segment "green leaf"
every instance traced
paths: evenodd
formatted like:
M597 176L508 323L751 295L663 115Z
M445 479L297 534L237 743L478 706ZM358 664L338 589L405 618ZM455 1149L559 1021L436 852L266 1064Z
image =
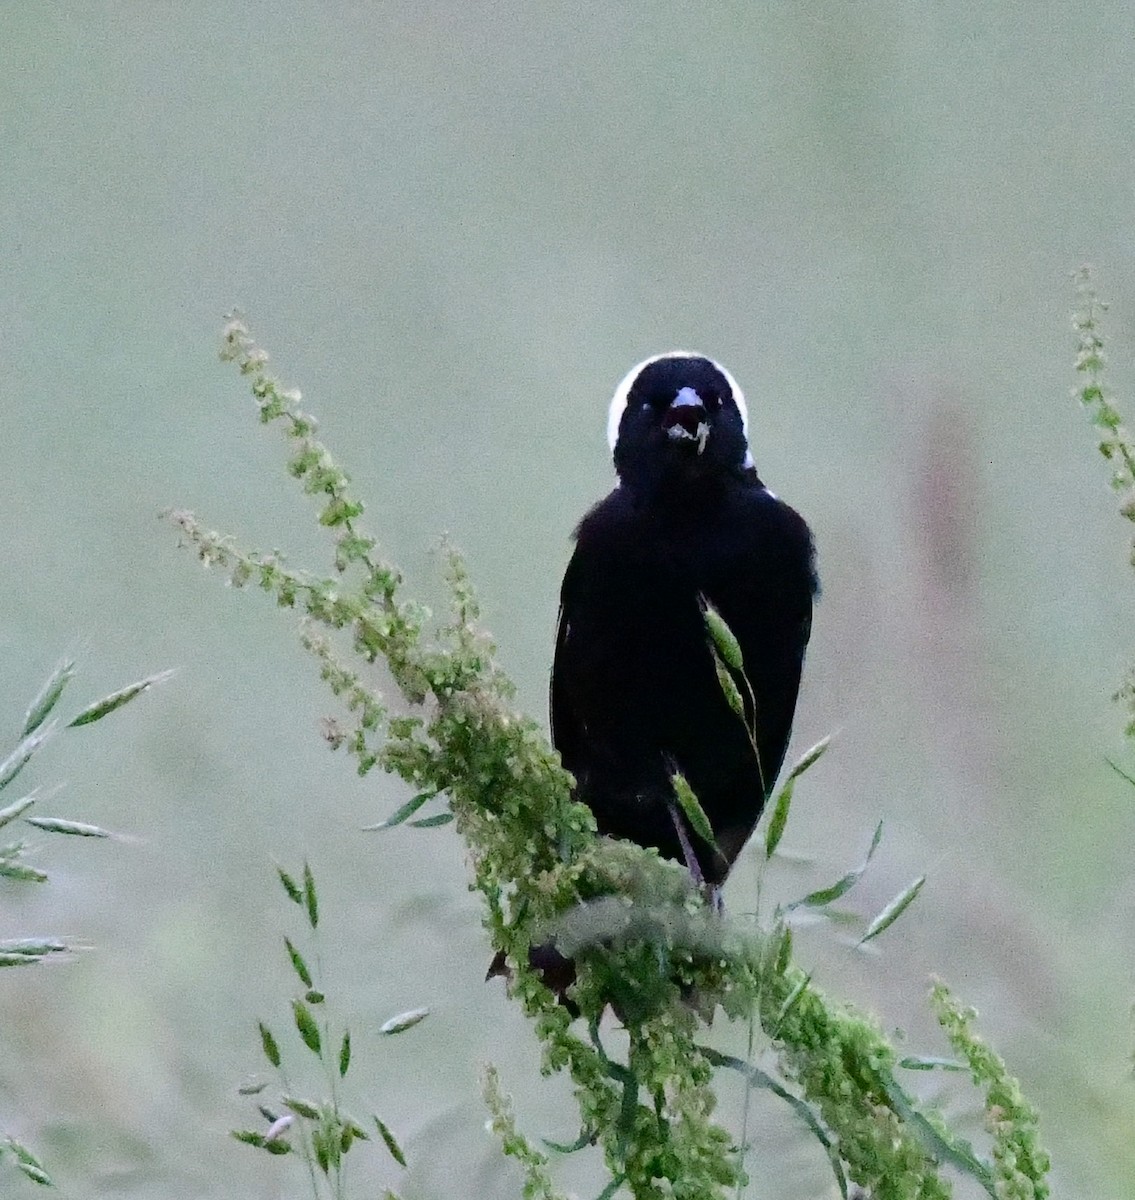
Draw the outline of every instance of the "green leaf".
M807 750L797 761L790 770L788 778L793 779L797 778L809 769L829 748L831 741L831 734L823 738Z
M349 1029L344 1032L341 1044L339 1058L339 1074L342 1079L347 1073L349 1068L351 1057L351 1043Z
M25 1174L28 1178L43 1186L52 1187L54 1186L53 1180L41 1167L35 1164L19 1160L16 1164L19 1170Z
M797 981L783 1002L775 1020L773 1028L778 1030L786 1017L803 995L811 981L811 974L807 974Z
M363 827L363 831L378 831L392 828L404 822L415 813L426 803L437 795L437 791L428 791L417 794L399 808L388 818L380 822Z
M94 702L83 709L69 722L69 727L80 727L99 720L120 708L154 686L163 683L172 677L175 672L167 670L134 682Z
M779 939L776 944L776 950L774 968L778 975L784 975L791 959L793 937L791 928L785 925L781 925L777 934L774 930L774 935Z
M714 647L721 658L729 667L737 671L743 671L744 665L740 644L717 608L703 595L701 599L703 617Z
M24 822L44 831L76 836L99 838L108 838L112 836L109 831L95 825L58 818L46 817L25 817Z
M308 988L313 987L313 980L305 960L289 938L285 936L284 940L293 968L303 984Z
M976 1179L991 1197L997 1197L997 1192L992 1174L987 1165L977 1158L971 1146L965 1139L945 1135L938 1129L915 1107L914 1103L888 1070L880 1069L880 1079L893 1108L907 1127L936 1161L949 1164Z
M266 1025L262 1022L258 1022L258 1027L265 1056L273 1067L279 1068L281 1063L281 1057L277 1041Z
M571 1143L561 1143L545 1138L540 1139L549 1149L562 1154L571 1154L579 1151L590 1145L594 1145L597 1138L596 1132L586 1126L580 1133L576 1140Z
M300 888L293 878L281 867L277 865L276 870L281 883L289 899L296 904L303 905L303 894Z
M678 802L692 829L698 836L711 845L716 845L713 829L705 812L685 777L681 772L676 771L671 774L671 783Z
M296 1027L306 1047L317 1055L321 1055L321 1038L318 1026L310 1011L301 999L293 999L292 1004Z
M714 663L719 685L731 709L743 722L746 718L743 698L735 680L724 662L714 653Z
M304 902L310 925L314 930L318 924L318 900L313 873L305 860L303 871L303 890Z
M860 939L858 945L862 945L880 934L888 928L897 920L916 898L926 880L926 876L920 876L899 894L876 916Z
M803 897L784 906L782 911L786 913L800 907L818 907L826 905L842 897L858 882L865 872L881 840L883 825L881 820L877 826L865 858L859 866L828 887L816 890Z
M370 1141L370 1136L364 1128L352 1119L341 1114L341 1152L346 1153L356 1139Z
M615 1175L596 1198L596 1200L613 1200L626 1178L625 1172Z
M43 871L24 864L6 860L0 860L0 876L25 881L45 882L48 878L47 873Z
M287 1108L297 1115L309 1120L318 1120L321 1116L319 1106L309 1101L297 1097L285 1096L280 1100Z
M34 804L35 798L34 793L26 796L1 809L0 810L0 827L9 824Z
M0 953L15 955L26 955L40 958L48 954L66 952L68 948L67 944L57 938L21 938L0 940Z
M386 1124L375 1114L373 1118L380 1135L389 1152L399 1166L405 1168L407 1164L404 1154L397 1140Z
M409 826L417 828L429 828L442 826L452 822L454 819L454 813L447 811L418 820L410 821Z
M19 773L33 754L56 732L56 726L53 724L42 727L22 738L15 748L0 764L0 790L8 785Z
M698 1049L708 1061L716 1066L734 1070L746 1077L751 1084L768 1091L789 1104L824 1148L834 1173L841 1197L846 1200L848 1196L848 1186L838 1148L809 1104L790 1092L774 1078L759 1068L736 1057L725 1055L707 1046L699 1045Z
M899 1060L897 1065L904 1069L924 1071L938 1069L947 1071L964 1072L969 1070L967 1065L955 1059L930 1056L908 1056Z
M431 1010L427 1007L422 1007L400 1013L384 1022L380 1028L379 1032L384 1035L394 1035L405 1031L415 1026L427 1017Z
M54 708L66 686L74 674L75 665L73 661L63 660L58 664L26 711L21 737L35 732Z
M772 811L765 837L765 853L767 858L771 858L779 845L785 829L787 821L794 790L794 778L790 775L777 794L773 804Z

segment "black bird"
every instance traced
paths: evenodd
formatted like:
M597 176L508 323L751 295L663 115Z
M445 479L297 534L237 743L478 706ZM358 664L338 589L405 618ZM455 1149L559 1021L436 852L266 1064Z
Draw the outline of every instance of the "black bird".
M593 810L600 833L633 841L687 864L715 889L724 880L760 816L781 766L788 743L817 588L811 532L803 519L760 481L748 443L747 412L742 392L726 369L702 355L673 351L641 362L624 377L611 404L607 431L619 480L613 491L587 513L576 530L576 546L564 578L550 694L552 740L576 780L578 797ZM703 613L707 603L717 609L739 642L748 683L734 675L745 702L745 723L731 707L719 681ZM684 774L713 828L715 846L696 835L677 803L671 779L675 771ZM745 724L755 732L756 753Z

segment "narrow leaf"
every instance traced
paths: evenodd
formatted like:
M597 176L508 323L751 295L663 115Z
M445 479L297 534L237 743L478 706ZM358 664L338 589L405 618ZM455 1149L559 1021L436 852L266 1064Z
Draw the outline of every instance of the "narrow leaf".
M325 1176L329 1175L331 1164L331 1152L326 1135L320 1128L312 1131L311 1136L312 1148L318 1165Z
M318 924L318 900L313 873L305 860L303 872L303 887L304 901L310 925L314 930Z
M715 845L715 837L709 820L689 783L681 772L675 771L670 778L678 802L691 827L696 834L711 845Z
M596 1198L596 1200L613 1200L619 1190L622 1186L626 1178L625 1173L620 1173L612 1178L602 1191Z
M889 1072L883 1069L880 1074L881 1081L894 1110L928 1152L936 1161L950 1164L976 1179L992 1198L998 1195L990 1168L975 1155L970 1144L963 1139L949 1137L937 1129L915 1106L912 1100Z
M10 1136L3 1140L19 1162L37 1168L42 1172L43 1164L29 1149Z
M877 936L891 926L912 903L920 891L926 880L926 876L920 876L899 894L876 916L860 939L858 944L861 945Z
M782 911L786 913L803 906L818 907L826 905L842 897L856 884L866 871L881 840L883 825L881 820L877 826L865 858L859 866L828 887L816 890L798 900L785 905Z
M389 1152L399 1166L405 1168L407 1164L404 1154L397 1140L389 1128L376 1114L373 1118L380 1135Z
M724 1067L737 1071L746 1077L751 1084L769 1091L789 1104L824 1148L832 1167L842 1200L848 1199L848 1186L838 1148L820 1122L810 1105L790 1092L774 1078L759 1068L738 1058L726 1055L700 1044L698 1048L708 1061L719 1067Z
M80 727L98 721L131 701L152 687L166 681L172 677L175 672L167 670L134 682L94 702L83 709L69 722L69 727Z
M0 828L8 824L30 808L35 801L34 793L18 800L0 810Z
M73 661L63 660L56 667L27 709L21 736L25 736L35 731L53 710L67 684L74 674L75 665Z
M30 758L56 731L56 727L53 723L42 727L25 736L0 764L0 789L6 786L16 777Z
M47 817L24 817L25 822L44 831L76 836L100 838L107 838L112 836L110 832L96 825L59 818Z
M378 831L392 828L402 823L415 814L424 804L437 795L436 790L417 794L399 808L388 818L380 822L363 827L363 831Z
M43 1186L52 1187L54 1186L53 1180L40 1166L20 1160L17 1164L18 1169L24 1173L28 1178Z
M596 1132L590 1128L584 1127L575 1141L571 1143L559 1143L546 1138L540 1139L549 1149L566 1155L577 1152L595 1143L597 1136Z
M316 1104L296 1097L284 1096L281 1101L285 1106L298 1116L311 1120L318 1120L320 1116L320 1109Z
M384 1022L380 1028L379 1033L386 1035L393 1035L406 1031L422 1021L431 1012L427 1006L406 1011L395 1016Z
M0 953L18 955L23 954L38 957L51 953L65 952L68 948L63 941L53 938L20 938L0 940Z
M719 685L731 709L743 722L746 717L743 698L737 684L725 663L715 654L714 659L715 668Z
M284 940L290 960L297 975L306 988L313 988L313 980L305 960L289 938L285 936Z
M281 1057L277 1041L269 1029L262 1021L258 1025L263 1049L266 1057L273 1067L279 1068L281 1063Z
M742 671L744 667L742 652L738 640L715 606L703 596L701 597L704 620L716 651L728 666L737 671Z
M303 901L303 894L300 888L290 874L285 871L282 867L278 866L276 868L279 879L289 899L295 903L302 905Z
M447 811L423 819L410 821L409 826L417 828L429 828L442 826L454 821L454 813Z
M790 775L777 794L765 836L765 857L772 857L779 845L785 829L794 792L794 777Z
M235 1140L264 1150L275 1155L283 1155L291 1152L292 1148L290 1144L277 1135L270 1140L260 1132L248 1130L232 1130L231 1134ZM292 1120L292 1118L281 1118L285 1120Z
M823 738L804 753L791 768L789 778L794 779L800 776L812 766L829 748L832 736L828 735Z
M786 1017L803 995L811 980L811 974L807 974L797 982L786 997L777 1015L773 1028L778 1030Z
M967 1065L957 1060L942 1057L924 1056L908 1056L899 1060L897 1065L902 1068L912 1070L930 1070L939 1069L949 1071L962 1072L969 1071Z
M0 863L0 876L15 879L27 881L43 882L48 879L47 873L43 871L24 864L3 859Z
M19 953L5 952L0 952L0 968L32 965L42 961L42 956Z
M791 960L793 938L792 929L785 925L781 930L776 948L774 968L777 974L783 975L786 971Z
M301 999L293 999L292 1004L296 1027L305 1045L317 1056L321 1054L321 1039L318 1026L310 1011Z
M345 1077L349 1068L351 1057L351 1043L349 1030L344 1032L340 1048L339 1063L339 1073L340 1077Z

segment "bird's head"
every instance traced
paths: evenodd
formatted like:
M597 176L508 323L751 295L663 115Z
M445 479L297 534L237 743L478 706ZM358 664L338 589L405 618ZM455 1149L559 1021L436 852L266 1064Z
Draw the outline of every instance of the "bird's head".
M686 481L730 474L742 475L755 470L747 439L747 411L743 394L728 370L711 359L692 353L675 351L653 357L635 366L620 383L609 409L608 438L620 480L630 485L667 481Z

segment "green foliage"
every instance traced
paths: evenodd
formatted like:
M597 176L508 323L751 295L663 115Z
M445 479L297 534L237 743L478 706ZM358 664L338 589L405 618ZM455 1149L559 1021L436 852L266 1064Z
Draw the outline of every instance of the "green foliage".
M75 663L65 659L57 665L26 709L15 746L0 761L0 794L11 785L37 753L65 731L91 724L118 710L154 685L170 678L170 671L137 681L85 706L71 719L62 723L51 718L75 673ZM89 838L110 838L115 835L95 825L62 817L26 816L38 800L35 790L0 807L0 830L19 821L42 832ZM33 966L51 956L71 952L73 947L63 939L46 935L0 939L0 968ZM26 861L27 844L19 839L0 844L0 878L20 882L47 882L48 873ZM43 1186L53 1186L52 1179L37 1157L15 1139L0 1133L0 1162L7 1162L26 1177Z
M304 911L311 947L304 953L290 936L283 937L287 958L302 990L289 1000L294 1028L301 1044L321 1068L327 1096L318 1100L298 1096L292 1082L294 1068L286 1068L280 1042L266 1021L256 1022L261 1052L279 1078L279 1095L273 1104L261 1099L267 1085L259 1081L239 1087L239 1094L256 1097L256 1109L266 1128L232 1130L232 1138L275 1157L296 1152L306 1165L312 1194L317 1199L326 1196L340 1200L347 1195L344 1159L356 1142L372 1140L367 1128L346 1111L339 1090L352 1065L352 1037L345 1025L340 1033L334 1026L324 988L317 943L318 929L317 887L313 871L305 861L299 880L279 865L276 871L286 898ZM405 1154L392 1132L379 1116L371 1118L388 1153L401 1168L406 1166ZM424 1009L388 1021L381 1030L400 1020L402 1030L418 1023L427 1013ZM398 1200L392 1192L385 1193L392 1200Z
M993 1139L993 1181L998 1200L1045 1200L1049 1193L1046 1177L1050 1164L1048 1155L1038 1142L1038 1113L1023 1095L1018 1081L1007 1073L1004 1062L973 1030L976 1011L961 1005L941 982L935 982L931 992L931 1001L938 1019L956 1053L968 1064L974 1084L984 1090L986 1126Z
M1120 513L1127 521L1135 523L1135 445L1113 401L1113 395L1105 376L1107 361L1103 339L1102 318L1108 307L1096 294L1090 267L1084 265L1073 276L1076 287L1077 303L1072 322L1076 335L1075 368L1082 380L1073 390L1073 394L1083 405L1100 434L1098 449L1110 468L1110 485L1120 498ZM1131 668L1115 697L1123 703L1127 711L1126 735L1135 738L1135 668ZM1135 567L1135 534L1130 545L1130 561Z
M319 519L334 535L334 575L317 575L289 567L279 554L244 550L182 510L170 515L203 563L223 569L237 588L253 582L284 606L304 613L303 642L348 716L325 727L328 744L353 754L360 774L378 766L405 779L415 796L375 828L434 824L436 818L408 819L437 796L466 844L491 943L508 961L511 994L526 1012L543 1047L543 1071L569 1074L580 1113L581 1138L564 1153L595 1143L611 1175L603 1196L713 1200L744 1187L743 1144L715 1120L714 1072L731 1068L788 1102L822 1143L841 1195L857 1185L877 1200L943 1200L952 1193L943 1167L969 1172L992 1194L1000 1165L983 1163L897 1083L898 1054L872 1018L824 996L792 958L787 908L765 927L728 922L709 906L684 869L632 844L597 839L591 812L572 799L571 781L536 722L511 708L513 688L496 663L492 643L477 627L478 607L463 562L450 548L445 558L451 615L430 635L428 611L402 595L402 577L359 524L365 509L328 450L316 438L315 422L267 371L267 358L238 317L226 325L222 355L248 378L263 422L279 422L289 439L291 472L320 503ZM485 1098L503 1148L524 1170L526 1196L558 1200L549 1157L522 1133L494 1071L485 1077ZM756 748L756 708L735 640L718 614L707 608L707 637L725 687ZM704 1046L698 1038L718 1007L770 1047L779 1064L779 1079ZM529 963L529 950L551 940L575 961L574 1016ZM796 782L827 748L824 741L803 756L773 803L766 858L776 851ZM294 1121L315 1122L292 1102L286 1115L267 1110L268 1133L237 1135L272 1152ZM303 1044L332 1068L343 1061L323 1025L318 1041L305 1031L307 997L292 1009ZM311 1159L325 1173L333 1163L327 1105L312 1105L326 1135L308 1134ZM369 680L369 665L382 658L402 698L395 716ZM625 1027L626 1051L613 1058L600 1037L608 1007ZM913 901L921 880L880 913L865 936L879 934ZM306 907L313 930L316 913L308 886L280 871L288 898ZM279 1046L261 1025L261 1040L269 1060L278 1066ZM821 912L831 900L816 892L801 902ZM856 881L867 863L831 890L834 899ZM1005 1110L1004 1118L1022 1138L1019 1109ZM686 811L697 820L696 798L687 797Z

